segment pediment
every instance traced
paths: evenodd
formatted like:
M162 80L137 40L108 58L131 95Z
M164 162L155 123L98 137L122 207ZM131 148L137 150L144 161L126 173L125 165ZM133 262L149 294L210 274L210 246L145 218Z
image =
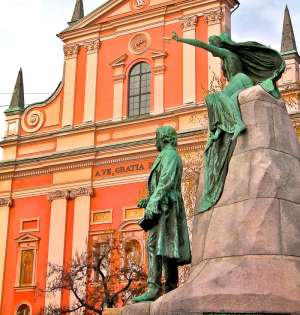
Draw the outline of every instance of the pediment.
M29 233L25 233L27 234L23 234L19 237L15 239L17 243L32 242L36 242L40 240L40 238L33 235Z
M66 32L79 30L83 28L90 27L101 24L103 22L117 19L119 17L124 15L127 16L132 13L132 15L138 15L140 18L140 13L147 11L148 8L155 7L164 6L165 3L170 3L175 2L170 0L109 0L101 6L96 9L87 15L77 22L73 24L59 34L60 38ZM182 1L184 0L176 0L176 2Z
M140 226L138 225L137 220L130 220L126 222L124 222L120 225L119 229L121 232L130 231L137 231L142 230Z

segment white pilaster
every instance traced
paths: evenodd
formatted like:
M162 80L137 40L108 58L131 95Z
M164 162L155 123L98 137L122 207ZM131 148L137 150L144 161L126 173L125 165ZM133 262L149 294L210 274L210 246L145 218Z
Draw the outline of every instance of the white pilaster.
M155 114L160 114L164 112L164 79L165 67L164 60L167 55L167 53L163 51L153 51L151 56L154 61L154 67L153 71L154 79L154 108L152 113Z
M62 126L74 125L73 124L74 109L75 93L76 72L77 66L77 58L79 50L79 44L71 44L73 45L68 45L64 47L65 62L64 85L64 96L63 105Z
M84 115L84 123L89 121L94 122L95 120L95 114L96 94L96 90L98 62L98 54L101 43L99 39L98 39L85 43L85 47L87 51L87 56L86 77L85 92Z
M222 76L222 63L221 58L215 57L210 53L208 55L208 85L209 90L218 89L218 83ZM220 35L224 29L224 13L222 9L218 8L211 11L205 14L205 16L208 26L208 37L215 35Z
M64 257L65 233L66 225L67 200L69 196L69 191L56 191L49 194L48 198L51 203L50 229L49 232L48 259L48 263L55 264L63 267ZM45 302L45 307L52 305L61 306L61 291L53 293L46 293ZM53 280L52 278L47 276L46 287L47 289ZM49 273L49 265L46 272Z
M87 244L89 232L90 218L90 207L91 197L93 194L92 188L88 187L84 187L76 189L70 191L70 198L75 199L74 204L74 212L73 231L72 254L72 258L77 254L82 255L80 254L86 253L87 249ZM75 296L72 293L70 296L70 305L73 305L76 300Z
M183 44L183 103L196 103L196 50L195 46ZM197 16L190 16L188 17L184 17L181 24L183 29L183 38L194 39L196 38L196 34Z
M7 242L7 237L9 218L9 211L12 204L12 202L10 198L0 198L0 308L1 310L2 300L3 285L4 277L5 265L5 261Z
M122 118L123 99L124 85L125 74L124 72L125 62L128 56L125 54L113 61L110 65L113 67L114 71L114 89L113 110L113 115L112 120L115 121L120 121Z

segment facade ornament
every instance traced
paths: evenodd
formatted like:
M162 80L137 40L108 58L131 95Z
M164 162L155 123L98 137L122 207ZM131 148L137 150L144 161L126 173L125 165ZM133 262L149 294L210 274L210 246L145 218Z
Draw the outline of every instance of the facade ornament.
M130 7L131 5L132 10L139 10L144 8L149 5L150 1L151 0L131 0L130 3Z
M24 115L23 115L21 123L22 123L22 127L25 131L30 133L38 131L43 125L45 121L45 116L44 112L36 109L28 112Z
M85 44L84 44L86 51L87 49L87 54L90 54L97 53L100 47L101 47L101 43L100 39L96 39L91 41L85 42Z
M136 34L130 39L128 47L129 51L133 54L138 55L143 53L146 52L151 45L151 38L149 34L145 32L141 32Z
M223 21L224 15L224 13L222 9L218 9L218 10L211 11L204 14L205 16L206 21L208 25L209 26L217 24L219 24Z
M62 199L69 199L70 194L68 190L56 190L58 191L50 192L48 195L48 199L51 203L53 200Z
M69 45L65 45L63 49L64 49L64 53L65 59L69 59L76 58L79 52L79 46L80 48L79 44L73 44Z
M81 196L92 196L93 194L93 188L91 187L81 187L79 188L70 190L70 199L74 199Z
M12 206L12 199L10 198L0 198L0 207L5 207L3 206L10 207Z
M182 18L181 23L181 24L183 31L186 31L195 30L195 29L197 25L198 20L198 16L194 15L196 16L191 16Z

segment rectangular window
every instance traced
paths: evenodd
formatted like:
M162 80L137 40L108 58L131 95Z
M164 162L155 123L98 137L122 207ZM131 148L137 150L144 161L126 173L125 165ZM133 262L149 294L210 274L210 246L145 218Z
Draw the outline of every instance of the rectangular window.
M33 284L34 261L34 259L35 253L33 249L29 249L31 250L22 250L21 253L20 275L19 283L21 287L24 286L29 286Z
M39 218L34 218L30 219L25 219L21 220L20 228L20 232L26 232L39 231Z

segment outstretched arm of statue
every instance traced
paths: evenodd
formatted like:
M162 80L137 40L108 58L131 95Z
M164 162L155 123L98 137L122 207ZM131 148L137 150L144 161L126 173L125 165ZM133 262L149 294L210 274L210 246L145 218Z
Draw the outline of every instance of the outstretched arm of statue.
M182 38L178 36L176 32L173 32L172 35L172 39L176 40L176 41L185 43L191 45L201 48L202 48L210 52L215 56L217 57L224 58L228 56L228 52L226 49L218 47L214 45L211 45L196 39L192 39Z

